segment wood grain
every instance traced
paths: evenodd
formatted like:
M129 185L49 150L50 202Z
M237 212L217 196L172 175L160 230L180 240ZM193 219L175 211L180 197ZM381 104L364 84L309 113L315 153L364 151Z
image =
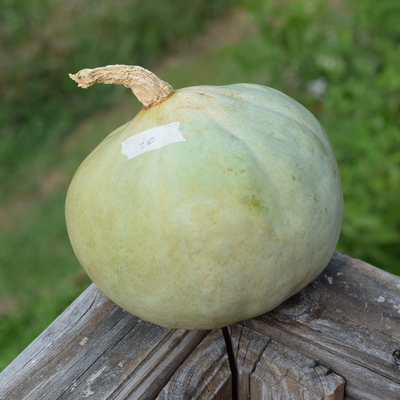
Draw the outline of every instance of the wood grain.
M266 399L325 400L342 400L344 395L344 379L310 358L268 337L241 325L237 324L231 326L231 334L234 345L237 350L237 362L239 369L239 399L262 400ZM157 398L157 400L225 400L231 398L231 387L230 372L222 334L220 330L214 330L206 337L179 368Z
M0 400L27 400L106 399L154 399L180 365L207 334L207 331L169 330L143 321L125 312L104 296L95 285L91 285L69 308L12 363L0 375Z
M359 260L353 259L343 254L336 252L329 265L320 276L307 287L271 312L254 319L242 322L242 325L274 339L318 361L345 379L346 383L345 396L354 400L398 400L400 396L400 363L396 358L396 351L400 345L400 278L385 272Z
M400 278L342 254L336 252L329 265L314 282L270 313L231 326L232 337L237 349L237 362L240 372L240 390L245 400L272 399L341 399L345 379L345 400L400 400ZM95 285L91 285L70 307L0 374L0 400L144 399L155 400L186 399L225 400L231 397L231 379L221 330L211 332L199 331L169 330L143 321L127 313L106 298Z
M231 327L232 337L237 349L237 362L240 367L239 384L239 399L263 400L268 399L325 400L343 400L345 380L311 358L304 355L275 340L241 325L236 324Z
M231 398L231 373L229 368L227 355L225 349L225 345L221 330L214 330L206 337L179 368L157 398L157 400L185 400L189 399L196 400L226 400Z

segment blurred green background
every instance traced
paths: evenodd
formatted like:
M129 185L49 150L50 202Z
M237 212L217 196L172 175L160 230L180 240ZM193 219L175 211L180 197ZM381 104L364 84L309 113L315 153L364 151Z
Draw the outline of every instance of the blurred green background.
M136 99L124 88L99 84L83 92L67 76L83 68L118 63L140 65L150 69L177 88L201 84L258 83L281 90L303 104L317 116L328 133L341 171L345 201L345 215L338 249L400 276L400 214L399 210L400 174L400 2L396 0L290 0L192 0L113 1L71 0L2 0L0 11L0 267L0 371L56 318L90 283L76 260L68 240L64 219L64 202L68 185L74 172L85 157L107 134L133 117L140 108Z

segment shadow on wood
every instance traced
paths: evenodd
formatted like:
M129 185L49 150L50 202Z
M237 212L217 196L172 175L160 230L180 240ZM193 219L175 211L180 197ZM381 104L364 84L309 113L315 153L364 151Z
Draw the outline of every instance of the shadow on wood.
M321 275L307 287L270 313L231 326L232 338L237 353L241 398L254 400L265 399L334 399L391 400L399 399L400 387L400 278L342 254L336 252L330 263ZM221 331L199 331L169 330L143 321L125 312L101 294L95 285L91 285L85 292L0 374L0 400L123 399L202 399L225 400L231 397L231 377Z

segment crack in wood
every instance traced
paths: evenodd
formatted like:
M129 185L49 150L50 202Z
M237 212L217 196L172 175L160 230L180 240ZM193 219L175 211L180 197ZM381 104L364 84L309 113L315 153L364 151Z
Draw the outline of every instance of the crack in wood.
M392 354L394 361L394 362L396 366L400 366L400 348L396 348Z
M262 356L269 344L270 344L271 340L270 338L267 338L267 340L265 344L261 349L255 362L254 363L252 368L249 373L248 380L248 399L251 399L252 395L251 394L252 383L251 385L252 380L252 376L254 373L260 361ZM239 340L239 342L243 331L243 329L240 335Z
M229 327L222 327L222 331L225 342L227 354L228 355L229 365L231 371L232 393L232 400L238 400L239 385L238 376L238 369L235 355L234 353L232 339L229 331Z

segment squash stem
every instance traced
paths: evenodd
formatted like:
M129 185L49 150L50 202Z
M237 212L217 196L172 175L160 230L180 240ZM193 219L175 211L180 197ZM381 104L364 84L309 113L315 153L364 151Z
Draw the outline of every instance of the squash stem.
M86 88L96 83L113 84L119 84L131 89L140 102L147 108L161 103L168 98L174 93L172 86L162 80L153 73L139 66L115 65L104 66L92 69L84 69L75 74L69 74L70 78L77 82L79 87Z

